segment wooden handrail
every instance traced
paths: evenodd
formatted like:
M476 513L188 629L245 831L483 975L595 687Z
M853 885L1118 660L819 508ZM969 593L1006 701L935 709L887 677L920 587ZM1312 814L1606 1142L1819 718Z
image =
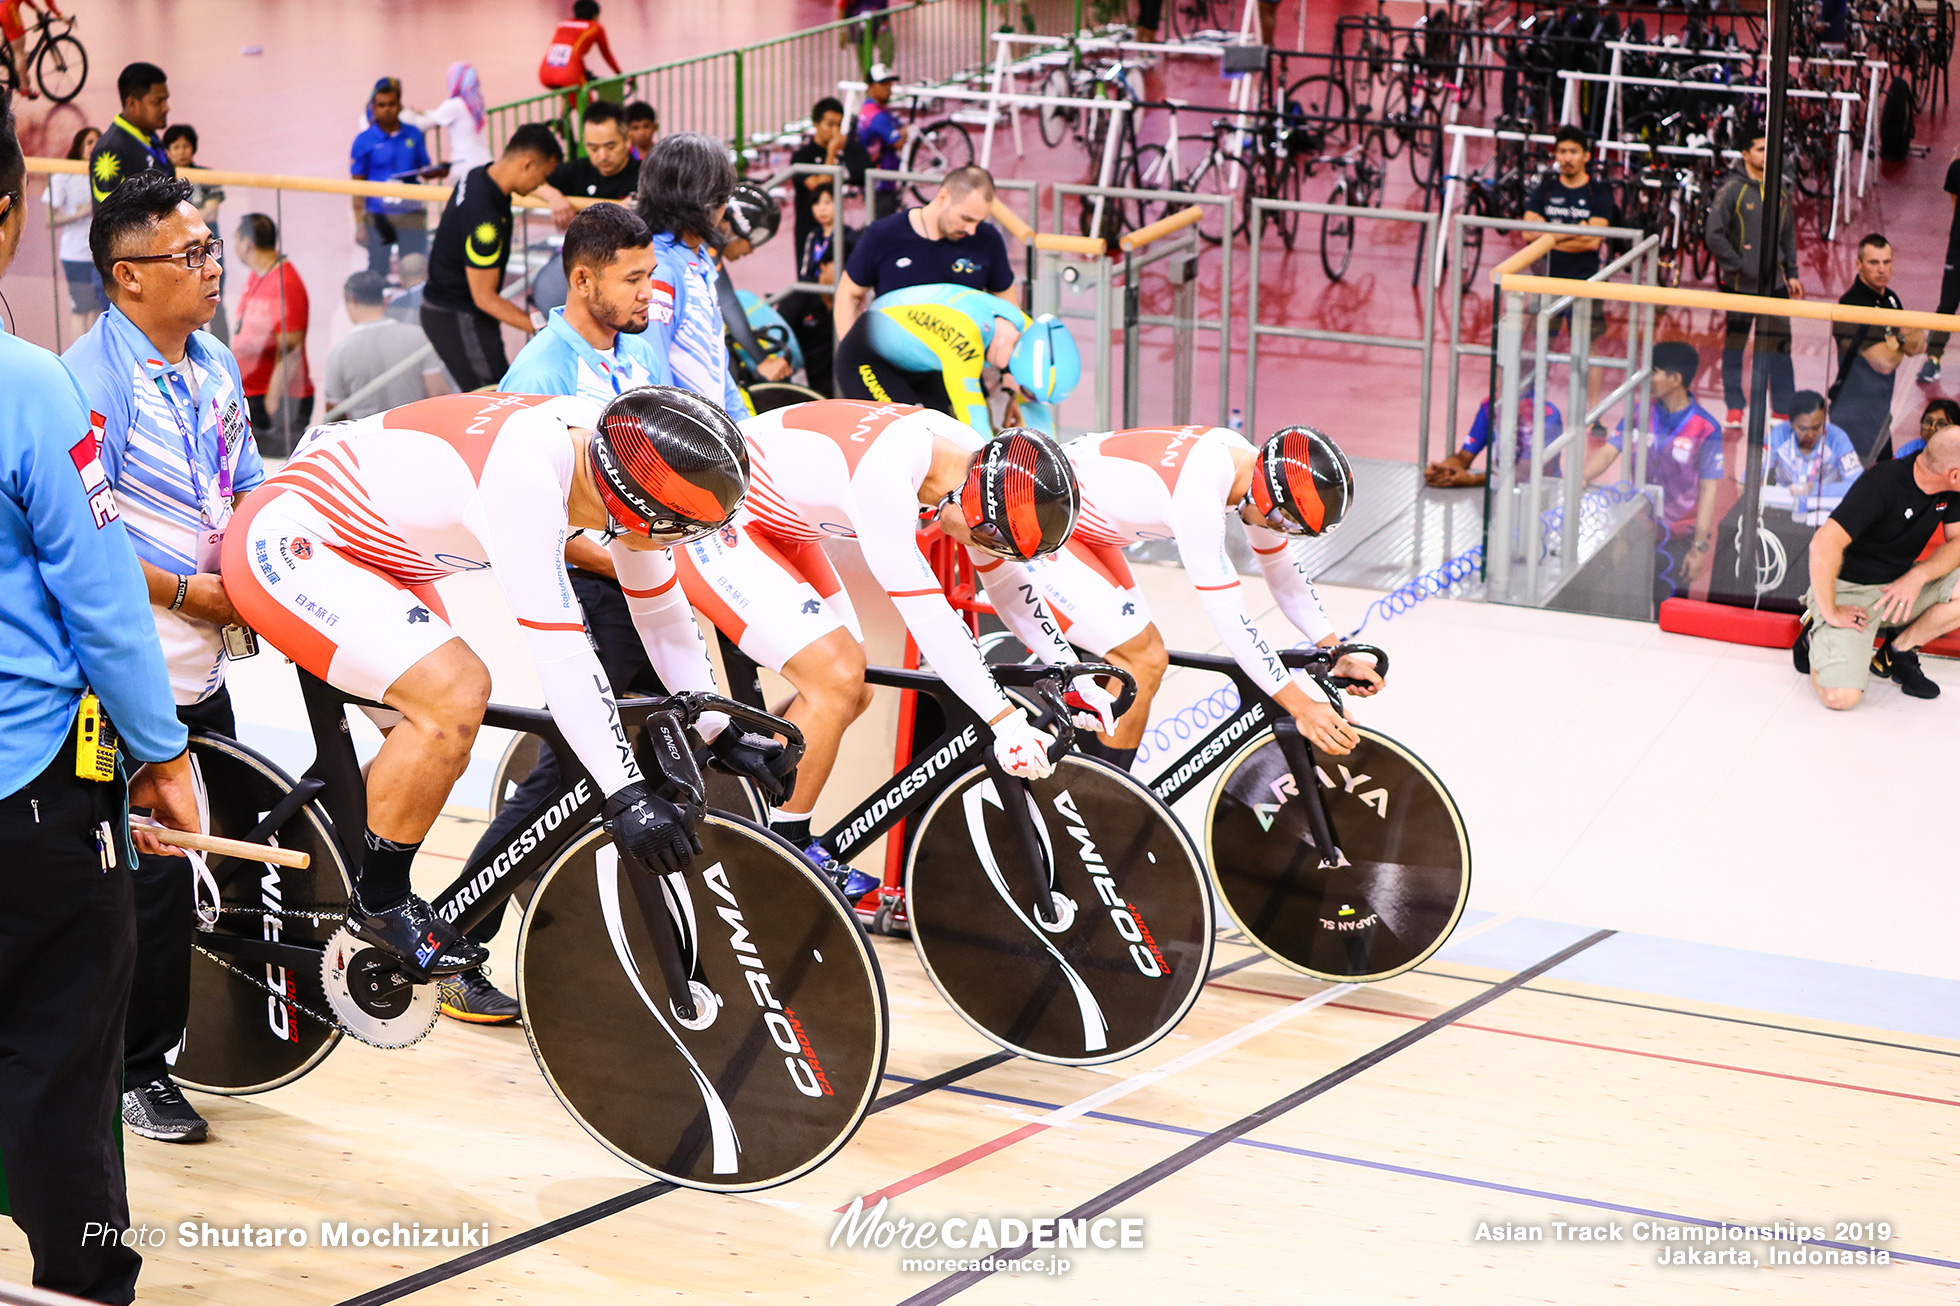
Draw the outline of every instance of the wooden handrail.
M1960 316L1908 310L1894 310L1840 304L1833 301L1798 300L1710 291L1547 277L1507 271L1500 282L1504 291L1657 305L1835 322L1925 329L1931 331L1960 332Z
M1034 231L1022 217L1011 209L996 196L990 207L990 213L993 219L1017 239L1025 244L1031 242L1035 235Z
M1205 206L1191 205L1176 213L1124 235L1119 242L1121 250L1131 252L1143 248L1156 241L1195 224L1204 216Z
M1071 236L1048 233L1039 233L1034 236L1035 247L1039 250L1087 255L1093 257L1103 257L1107 248L1105 241L1099 237Z
M197 184L283 190L298 192L418 200L431 203L445 203L453 190L452 186L382 182L272 174L256 174L194 168L177 170L180 178ZM25 169L30 173L86 173L85 161L28 157ZM539 209L549 208L545 201L533 197L512 195L512 207ZM604 201L568 195L567 199L576 209Z
M1489 276L1492 284L1502 284L1506 276L1514 274L1542 257L1551 250L1558 237L1549 233L1539 236L1491 269Z

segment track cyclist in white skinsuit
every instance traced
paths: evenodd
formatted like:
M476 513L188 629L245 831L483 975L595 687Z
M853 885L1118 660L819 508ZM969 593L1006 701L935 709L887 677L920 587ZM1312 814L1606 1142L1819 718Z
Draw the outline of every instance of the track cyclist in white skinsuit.
M603 408L578 399L498 394L444 396L318 431L294 458L241 505L223 543L223 573L233 605L274 647L337 689L385 703L402 714L370 765L364 855L349 916L350 930L397 956L416 980L478 967L486 955L409 891L410 861L465 766L491 689L487 668L450 627L432 582L454 572L492 568L528 643L552 716L579 760L607 797L603 816L619 847L658 874L685 870L697 848L679 810L651 794L633 758L562 563L565 535L574 528L603 530L642 642L668 689L713 691L713 675L667 548L716 530L732 518L746 490L748 469L739 434L718 407L689 392L655 386L626 392Z
M1057 445L1035 431L1007 431L988 440L950 416L914 406L830 399L778 409L741 422L754 476L747 508L713 544L677 550L689 599L753 660L783 674L799 692L785 715L802 729L806 745L793 798L771 814L771 825L838 881L852 901L876 885L875 878L836 863L809 830L810 811L834 762L840 736L870 702L858 618L822 547L829 535L858 539L867 566L897 607L925 662L993 729L996 756L1012 774L1038 779L1053 771L1046 753L1053 741L998 689L966 625L949 603L916 538L928 521L971 552L997 605L1011 591L1022 608L1013 617L1036 654L1060 665L1076 660L1040 601L1024 563L1059 549L1076 522L1075 480ZM793 603L758 602L726 560L765 561L793 594ZM1076 684L1077 703L1097 724L1110 729L1112 697L1090 676Z

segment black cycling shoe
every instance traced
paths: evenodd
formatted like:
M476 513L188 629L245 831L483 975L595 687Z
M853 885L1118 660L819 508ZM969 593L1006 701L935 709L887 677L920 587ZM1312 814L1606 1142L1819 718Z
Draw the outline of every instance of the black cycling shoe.
M463 937L454 926L437 915L425 900L412 894L400 904L384 911L368 911L355 896L349 907L348 926L357 937L401 959L404 970L417 980L443 975L455 974L481 966L489 957L488 949Z
M1791 650L1793 663L1797 672L1803 675L1811 674L1810 647L1813 625L1808 616L1802 619L1799 632Z
M1906 695L1920 699L1933 699L1940 695L1941 687L1924 674L1917 650L1896 650L1888 640L1881 650L1888 662L1890 678L1898 684Z

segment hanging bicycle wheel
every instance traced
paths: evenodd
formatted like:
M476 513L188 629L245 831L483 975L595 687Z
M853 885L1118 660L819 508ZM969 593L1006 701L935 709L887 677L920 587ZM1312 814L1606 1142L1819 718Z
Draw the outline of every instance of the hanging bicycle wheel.
M687 1188L743 1192L786 1182L818 1166L846 1143L866 1115L884 1070L889 1012L877 960L842 899L788 843L756 827L711 813L698 826L697 873L662 881L667 917L650 926L675 930L690 977L697 1017L682 1023L667 996L644 915L617 850L602 829L589 831L554 860L525 916L518 954L519 995L531 1048L553 1091L592 1136L628 1163Z
M940 177L953 170L973 163L975 155L971 139L963 125L947 118L912 127L907 139L902 165L905 170ZM908 188L918 204L926 204L939 189L936 182L914 182Z
M1200 990L1212 949L1212 898L1192 842L1176 819L1139 781L1101 762L1069 754L1051 777L1028 785L1026 800L1053 870L1053 917L1033 921L1018 896L1026 882L999 792L985 769L976 767L944 791L920 819L906 867L906 902L916 949L935 987L970 1025L1002 1046L1037 1060L1082 1066L1116 1060L1150 1046L1175 1027Z
M1072 106L1043 103L1037 110L1037 125L1043 143L1052 149L1060 146L1069 134L1079 110ZM1040 95L1051 99L1065 99L1074 96L1074 90L1068 70L1062 66L1050 69L1040 86Z
M1193 172L1175 187L1197 195L1216 196L1233 202L1225 204L1207 204L1197 227L1202 239L1214 245L1221 244L1228 230L1236 221L1237 188L1231 183L1233 165L1211 136L1192 136L1184 138L1199 152L1199 162Z
M1461 227L1461 265L1458 272L1463 292L1469 295L1475 288L1475 278L1480 267L1487 227L1466 225ZM1490 217L1488 198L1482 186L1474 182L1465 189L1462 212L1464 216Z
M1314 75L1299 79L1287 89L1286 98L1287 104L1298 104L1306 129L1317 134L1331 145L1345 144L1348 140L1350 99L1347 87L1336 76Z
M71 35L64 34L51 37L43 46L35 64L35 76L43 95L55 104L65 104L74 100L81 92L87 82L88 66L87 52L81 42Z
M1348 269L1353 252L1356 218L1350 213L1329 214L1322 215L1319 245L1322 267L1330 281L1340 281ZM1348 178L1342 177L1335 185L1326 202L1332 205L1346 205L1350 203Z
M1453 932L1467 899L1471 870L1470 846L1459 810L1444 785L1419 758L1395 741L1364 726L1354 726L1362 739L1353 753L1343 757L1317 756L1321 797L1340 853L1339 865L1322 867L1293 775L1269 728L1247 743L1223 770L1206 818L1207 859L1220 897L1238 927L1273 957L1298 972L1334 981L1374 981L1406 972L1433 954Z
M343 1031L304 1014L329 1012L318 966L284 966L255 962L223 949L220 937L324 945L345 918L350 880L324 810L317 802L306 805L263 841L310 855L308 870L210 854L207 865L219 885L221 913L215 930L194 934L187 1028L170 1070L180 1085L216 1094L241 1095L271 1090L304 1075L333 1049ZM208 810L205 830L220 837L247 837L291 790L294 782L264 757L228 738L197 732L189 748ZM276 914L283 912L318 912L318 920Z

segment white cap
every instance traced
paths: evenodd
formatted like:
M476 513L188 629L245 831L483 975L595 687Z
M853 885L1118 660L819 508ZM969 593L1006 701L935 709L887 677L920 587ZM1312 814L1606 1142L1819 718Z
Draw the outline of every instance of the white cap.
M871 65L866 75L866 82L870 84L898 80L898 74L891 66L882 62L878 62Z

